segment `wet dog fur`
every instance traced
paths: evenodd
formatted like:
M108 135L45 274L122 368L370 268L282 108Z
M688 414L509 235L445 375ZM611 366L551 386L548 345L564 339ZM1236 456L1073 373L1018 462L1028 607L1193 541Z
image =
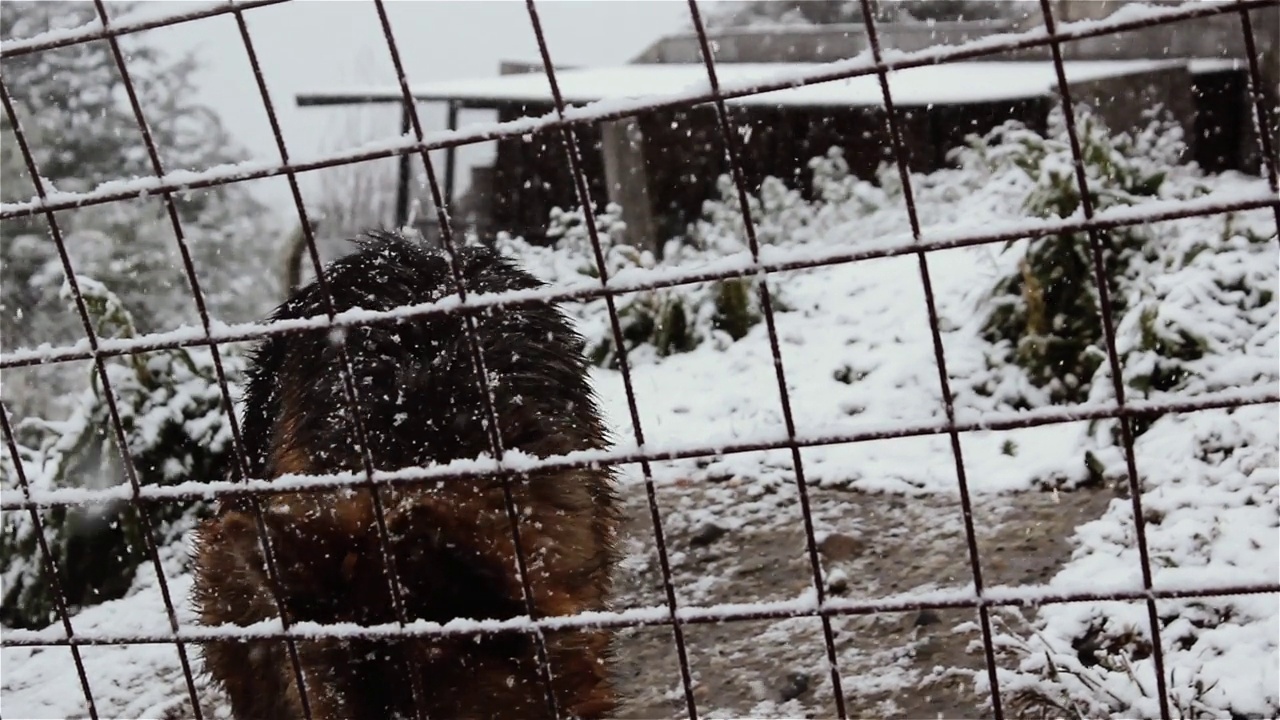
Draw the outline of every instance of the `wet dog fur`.
M460 314L425 315L395 323L268 336L253 351L244 398L242 432L251 477L362 471L363 463L343 386L339 347L348 351L373 467L384 471L475 457L490 451L485 404ZM431 718L550 718L534 639L526 633L373 640L323 639L296 641L305 688L299 688L285 642L226 639L205 644L205 670L227 694L237 720L302 719L305 707L316 720L411 718L419 711ZM526 614L501 480L489 477L414 484L380 490L390 544L409 620L502 619ZM504 448L541 456L608 447L606 434L587 376L582 340L555 306L539 304L495 309L474 316ZM286 610L291 622L379 624L396 622L369 489L264 495L261 503ZM611 469L539 471L511 479L535 610L542 617L606 609L618 521ZM279 617L249 500L235 498L222 501L194 538L194 601L201 623L245 625ZM386 310L454 295L453 278L445 255L386 232L360 238L358 251L331 264L325 272L337 310ZM545 633L556 706L564 717L599 718L616 704L608 674L610 634L600 629ZM470 247L458 251L465 286L470 294L540 287L541 283L492 250ZM323 315L328 307L315 282L299 290L272 315L275 320ZM415 709L411 672L416 672L423 702Z

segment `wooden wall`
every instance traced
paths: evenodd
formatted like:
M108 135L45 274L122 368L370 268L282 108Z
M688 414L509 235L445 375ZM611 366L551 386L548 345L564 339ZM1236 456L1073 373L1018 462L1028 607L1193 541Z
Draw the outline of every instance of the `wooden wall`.
M808 160L825 154L831 147L841 147L852 174L872 181L881 162L894 162L893 146L883 108L792 108L731 106L731 129L736 135L748 190L755 191L767 175L779 178L810 197ZM648 179L662 239L679 233L701 214L703 201L717 196L716 178L730 172L714 109L710 106L653 112L641 115ZM982 133L1009 118L1016 118L1039 130L1044 127L1047 104L1040 100L1014 103L899 109L899 126L911 171L926 172L946 166L945 152L962 143L966 133Z
M1217 173L1227 170L1259 172L1261 158L1257 150L1256 134L1253 115L1254 110L1249 101L1247 75L1240 71L1225 71L1194 75L1191 96L1195 107L1194 134L1190 140L1193 147L1193 159L1207 172Z
M489 205L494 229L519 234L534 242L541 242L550 211L552 207L571 208L580 205L561 131L554 130L521 137L505 138L498 141L495 162L492 172L492 193ZM598 205L606 202L600 132L597 126L574 125L592 201ZM547 105L512 105L498 109L498 122L505 122L527 117L538 117L554 112L554 106Z

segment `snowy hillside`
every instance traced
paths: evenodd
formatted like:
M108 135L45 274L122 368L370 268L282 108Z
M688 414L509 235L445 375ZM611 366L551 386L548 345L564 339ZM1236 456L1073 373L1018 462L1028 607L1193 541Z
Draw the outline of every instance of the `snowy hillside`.
M769 274L777 333L806 480L826 494L916 497L939 506L938 524L958 519L957 479L917 255L904 255ZM634 293L619 299L646 451L724 448L716 457L656 463L655 478L681 532L714 526L727 534L726 578L753 560L746 538L770 528L798 528L793 505L796 472L789 449L731 453L737 447L788 440L767 328L749 279L742 288L710 283ZM1074 421L1024 429L965 431L960 437L968 488L978 496L1035 493L1116 493L1099 516L1075 529L1072 556L1031 597L1064 592L1143 589L1134 542L1125 458L1113 420L1089 420L1086 411L1114 406L1108 363L1081 360L1093 375L1040 377L1018 363L1035 349L991 334L992 313L1004 303L1030 318L1035 313L1005 292L1038 241L1024 240L931 252L927 259L957 422L965 426L1061 412L1060 393L1078 392L1083 404ZM1266 209L1148 223L1112 236L1129 272L1115 280L1117 346L1129 403L1240 397L1256 403L1276 394L1280 345L1276 293L1280 248L1274 214ZM1280 577L1277 407L1268 401L1235 410L1209 409L1142 422L1135 446L1156 589L1277 582ZM1000 625L1002 697L1038 713L1122 717L1157 715L1145 604L1117 602L1048 605L1029 617L1030 626ZM1273 715L1280 711L1280 616L1274 594L1159 601L1165 669L1173 704L1196 716ZM1043 211L1046 191L1070 194L1070 154L1061 136L1037 144L1014 127L956 155L959 168L911 178L925 240L1061 217ZM816 199L810 202L770 180L752 202L764 260L818 258L912 242L897 171L886 169L877 185L849 177L838 154L814 161ZM1210 177L1164 163L1174 138L1153 129L1148 136L1115 143L1096 135L1114 163L1090 169L1102 211L1122 213L1151 204L1268 197L1266 181L1235 174ZM154 717L181 704L187 692L171 645L84 649L89 679L102 716ZM67 649L3 648L0 700L8 717L63 717L85 713L85 701ZM734 195L725 192L683 244L671 244L662 260L616 244L608 249L610 267L619 281L750 260ZM603 299L567 305L599 363L593 378L621 450L636 447ZM153 573L143 568L128 597L83 610L73 619L77 634L169 633ZM581 219L565 215L554 220L563 237L556 248L534 248L507 237L500 245L553 285L580 283L593 273ZM708 697L709 706L736 715L829 713L825 670L783 703ZM624 466L625 497L639 521L622 574L639 576L652 550L639 466ZM960 576L908 583L892 592L971 594L972 579ZM684 605L729 601L712 591L725 580L708 575L680 589ZM179 545L169 548L170 590L181 598L189 586ZM876 675L880 692L946 678L936 674ZM851 599L875 598L890 593L852 576L838 578ZM822 535L854 532L852 518L833 511L820 518ZM842 651L847 693L862 694L855 650ZM865 535L865 555L893 553L880 537ZM965 673L965 691L985 692L985 672ZM882 667L910 661L913 652L873 656ZM1093 663L1079 659L1083 637L1099 646ZM744 652L768 659L772 644L760 641ZM965 566L963 543L941 549ZM607 241L616 218L607 212L600 218ZM657 680L665 691L679 686L670 672ZM1159 178L1140 193L1129 180ZM962 637L978 640L976 626L961 625ZM679 498L720 498L704 506ZM838 582L830 566L823 582Z

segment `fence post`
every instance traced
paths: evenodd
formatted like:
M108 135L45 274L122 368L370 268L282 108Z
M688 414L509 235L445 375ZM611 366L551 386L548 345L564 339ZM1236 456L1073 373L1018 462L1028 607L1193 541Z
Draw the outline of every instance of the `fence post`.
M657 235L657 226L653 215L644 156L644 138L637 118L629 117L618 120L601 123L601 135L607 194L609 202L618 204L622 209L622 218L626 225L626 242L634 247L650 249L657 258L661 255L661 242Z
M403 228L408 221L409 209L410 155L406 153L399 156L398 180L396 202L396 230ZM410 110L407 103L402 103L401 136L407 136L410 131Z
M458 147L451 145L445 150L444 192L444 201L446 210L452 214L455 198L456 153ZM448 130L453 131L458 129L459 107L457 101L448 101L447 106L447 118L446 125Z

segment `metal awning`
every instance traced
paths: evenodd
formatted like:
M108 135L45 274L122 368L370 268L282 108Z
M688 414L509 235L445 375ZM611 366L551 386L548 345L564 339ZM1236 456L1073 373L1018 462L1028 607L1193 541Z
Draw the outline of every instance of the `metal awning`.
M888 77L896 105L905 106L963 104L1036 98L1054 91L1058 77L1051 61L970 61L921 66L891 72ZM634 64L612 67L557 70L557 83L566 102L574 104L710 91L705 67L700 64ZM411 92L415 100L448 102L464 108L490 108L528 104L552 104L551 88L544 72L531 72L469 79L436 81L412 85ZM833 107L880 106L883 102L877 74L869 74L730 99L729 103L752 106ZM1193 73L1232 68L1233 60L1149 60L1066 61L1064 65L1068 81L1081 82L1149 71L1186 64ZM740 85L799 75L825 67L816 63L725 63L716 67L721 84ZM299 106L399 103L403 96L398 86L307 91L296 96Z

